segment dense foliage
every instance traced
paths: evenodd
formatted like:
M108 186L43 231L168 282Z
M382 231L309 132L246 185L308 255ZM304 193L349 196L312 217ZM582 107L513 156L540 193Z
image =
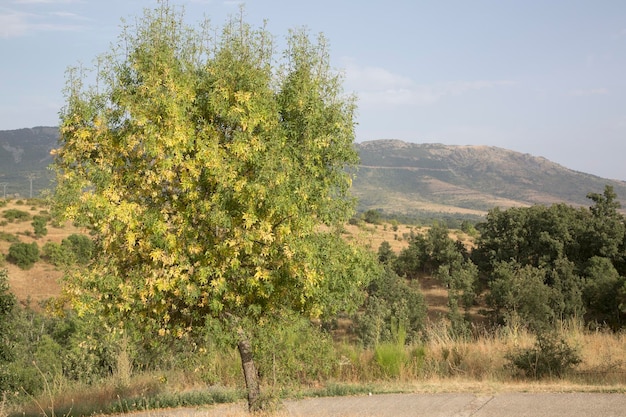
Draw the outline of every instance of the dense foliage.
M19 242L17 243L13 243L9 248L7 260L17 265L23 269L29 269L36 263L40 256L39 245L35 242L29 243Z
M471 251L462 243L451 239L446 228L440 225L433 226L424 234L413 234L409 240L409 246L396 257L382 244L378 253L380 261L391 265L397 273L410 279L429 274L437 278L449 289L450 318L454 319L455 304L467 308L473 304L477 293L487 290L486 301L491 310L487 313L497 323L520 322L534 331L544 331L560 320L571 318L582 318L590 325L620 329L626 322L626 229L624 216L619 212L620 206L611 187L607 186L602 194L589 193L588 197L593 204L588 208L577 208L561 204L547 206L516 207L505 210L495 208L489 211L486 220L476 225L479 234Z
M55 199L58 211L94 234L98 247L89 271L72 276L67 287L78 311L98 311L123 332L132 322L152 336L183 338L202 328L208 317L220 321L237 334L247 383L254 384L254 368L248 337L258 325L277 320L292 312L315 316L342 309L356 308L374 263L368 253L341 240L335 229L351 216L354 203L348 194L351 179L346 170L357 163L358 157L354 147L354 100L342 92L341 77L331 69L326 41L322 36L313 42L304 30L291 31L281 61L276 59L272 35L234 18L214 38L211 31L199 31L184 24L183 15L163 1L157 10L149 11L121 35L119 47L99 59L98 88L84 87L82 74L70 72L67 89L67 105L61 115L60 144L55 161L58 184Z

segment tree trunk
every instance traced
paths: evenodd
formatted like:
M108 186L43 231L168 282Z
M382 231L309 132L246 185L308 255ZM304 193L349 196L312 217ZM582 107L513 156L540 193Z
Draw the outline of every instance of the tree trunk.
M252 351L249 339L243 330L239 328L238 333L238 349L240 354L248 395L248 407L250 412L256 412L262 410L262 405L260 399L259 377L257 369L253 359Z

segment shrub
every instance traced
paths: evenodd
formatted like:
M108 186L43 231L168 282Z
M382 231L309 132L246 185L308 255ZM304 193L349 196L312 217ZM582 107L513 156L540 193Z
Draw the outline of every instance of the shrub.
M71 265L74 259L73 254L67 244L65 246L55 242L48 242L43 245L42 250L42 255L47 261L53 265L58 267L63 266L67 266Z
M560 338L553 334L539 334L534 347L526 349L522 349L506 355L506 359L516 368L524 373L527 378L540 379L547 376L554 377L561 377L569 370L582 361L576 349L568 345L564 339Z
M406 338L406 330L403 324L396 320L392 320L392 341L386 341L377 345L374 351L374 358L376 362L387 377L399 377L401 372L408 360L408 355L405 348Z
M388 342L383 342L375 347L374 359L381 369L386 377L399 377L402 370L408 358L408 355L404 346L401 346L396 343Z
M335 368L337 361L330 336L316 328L308 320L293 316L282 319L275 323L269 323L258 328L258 332L253 342L253 346L260 373L268 382L280 386L287 384L310 383L327 379Z
M33 218L32 224L34 231L35 236L39 238L40 237L42 237L46 235L48 231L46 226L47 222L47 221L46 217L37 215L36 214Z
M371 209L365 212L363 216L364 220L366 223L375 224L380 224L381 222L381 213L379 210Z
M371 282L367 290L368 296L360 313L355 317L356 331L359 338L365 346L375 346L381 343L395 340L394 331L394 325L402 324L406 333L406 339L411 342L417 338L426 318L426 308L423 296L419 289L409 285L405 279L398 276L390 268L386 268L382 273Z
M21 242L12 244L9 248L8 260L18 266L22 269L29 269L38 260L40 255L38 246L36 242L30 244Z
M0 240L2 240L11 243L16 243L20 241L18 236L15 235L10 233L4 232L0 232Z
M18 221L18 222L25 221L29 220L31 217L29 213L21 210L15 209L8 209L3 213L3 217L9 221L11 222Z
M74 255L74 260L78 263L84 265L88 263L92 259L94 247L94 242L87 236L79 234L73 234L62 240L61 244L67 250Z

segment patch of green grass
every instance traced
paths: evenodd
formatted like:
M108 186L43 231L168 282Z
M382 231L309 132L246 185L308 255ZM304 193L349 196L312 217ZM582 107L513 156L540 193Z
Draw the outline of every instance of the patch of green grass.
M11 243L16 243L20 242L20 241L19 237L13 234L1 231L0 232L0 240L5 241Z

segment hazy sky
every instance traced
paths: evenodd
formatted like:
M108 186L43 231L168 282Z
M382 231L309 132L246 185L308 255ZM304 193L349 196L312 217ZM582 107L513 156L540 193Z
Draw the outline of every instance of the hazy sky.
M322 31L330 41L333 66L346 72L345 89L359 96L357 141L391 138L413 142L470 145L492 145L547 158L566 167L604 177L626 180L626 0L457 0L404 1L354 0L249 0L245 2L246 20L256 26L267 20L270 33L283 40L289 28L307 26L313 35ZM157 3L150 0L0 0L0 130L58 124L58 112L64 103L65 68L80 63L91 67L95 56L107 51L119 34L122 17L130 22ZM237 13L239 1L203 0L170 0L171 5L185 5L187 19L195 24L205 16L219 26L231 15Z

